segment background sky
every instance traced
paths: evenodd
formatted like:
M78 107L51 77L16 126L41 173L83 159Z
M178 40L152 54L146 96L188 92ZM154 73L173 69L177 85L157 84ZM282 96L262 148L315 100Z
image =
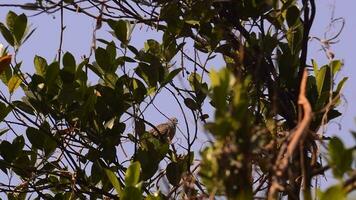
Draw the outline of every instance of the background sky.
M317 13L311 35L316 37L323 38L331 17L333 6L335 6L334 18L343 17L346 22L345 28L338 39L340 41L333 45L332 49L335 54L335 59L342 59L345 64L338 77L340 79L345 76L349 77L343 92L345 101L338 109L344 114L328 126L326 135L337 135L341 137L345 143L349 146L355 145L355 141L350 134L350 130L356 130L355 122L356 112L356 91L355 87L356 79L356 40L353 38L356 37L356 0L316 0L317 8ZM60 22L58 14L50 15L43 14L35 17L29 17L28 21L36 31L28 41L23 46L19 53L18 58L24 61L22 68L24 71L33 72L33 59L35 55L39 55L45 58L50 62L55 58L59 45ZM95 21L83 15L70 12L65 12L64 22L66 27L64 35L63 51L70 51L76 58L79 63L81 56L89 54L92 37L91 33L95 25ZM310 42L311 48L309 49L308 62L312 58L316 60L320 66L328 63L325 55L320 49L320 44L315 40ZM160 34L155 34L151 31L138 30L140 34L136 33L134 38L132 38L132 45L139 49L143 47L145 40L153 38L160 41ZM168 116L174 116L180 112L178 108L170 106L173 99L168 93L163 93L159 98L160 106ZM4 7L0 7L0 21L4 22L6 15L10 9L19 14L25 11L19 9ZM155 124L166 120L152 109L147 112L156 113L148 120ZM104 26L98 33L97 38L107 38L111 35L107 34L108 29ZM16 0L1 0L0 4L5 3L23 3L28 1ZM225 64L221 62L213 62L208 65L214 68L219 68ZM0 43L7 44L1 36L0 36ZM333 30L339 30L337 24ZM26 12L30 16L32 12ZM5 89L1 85L0 89ZM144 29L143 27L136 27Z

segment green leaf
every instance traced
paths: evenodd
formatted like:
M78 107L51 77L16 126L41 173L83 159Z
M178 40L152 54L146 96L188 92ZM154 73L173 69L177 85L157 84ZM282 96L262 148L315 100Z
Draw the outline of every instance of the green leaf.
M334 185L336 186L329 187L325 192L319 193L320 199L321 200L346 200L347 194L345 190L343 189L342 185Z
M202 81L202 80L201 76L197 73L192 73L189 77L188 79L190 84L193 90L194 88L194 90L198 89ZM215 81L214 76L213 74L212 77L212 81Z
M44 58L37 55L34 58L34 64L36 72L36 74L40 75L41 76L45 76L45 75L47 68L47 62Z
M11 109L11 107L7 107L4 103L0 102L0 122L5 119L8 114L10 113Z
M5 40L12 46L14 46L14 38L11 32L5 27L3 23L0 22L0 30Z
M5 160L10 163L14 160L16 159L17 150L16 152L14 148L14 147L10 142L6 141L2 141L0 145L0 153L1 155L4 159Z
M171 162L171 163L167 165L166 171L166 175L169 182L171 184L174 186L178 185L181 179L182 171L181 167L178 163L174 162Z
M27 26L27 18L25 14L18 15L15 21L14 28L13 32L16 40L17 41L17 45L20 45L24 36Z
M7 67L4 69L6 70L1 73L0 74L0 78L2 82L6 85L7 85L9 80L11 79L12 75L12 69L11 67Z
M182 70L182 68L177 68L179 69L175 69L170 72L165 79L163 83L166 83L164 84L168 83L173 80L173 78L179 74Z
M34 111L33 107L26 103L22 101L13 101L13 103L12 101L13 105L22 111L23 111L29 114L34 115Z
M350 149L345 149L344 145L340 139L336 137L334 137L330 140L329 147L329 153L330 159L329 157L329 162L333 170L334 175L339 178L342 178L345 172L351 169L351 165L353 160L352 154L352 150Z
M14 149L15 152L17 152L23 149L25 142L24 137L21 135L17 137L13 140L12 145Z
M12 11L9 11L6 17L6 24L10 31L13 32L14 32L14 29L17 17L18 17L18 15Z
M288 26L291 27L295 25L298 21L300 16L300 12L298 8L296 6L293 6L289 7L286 14L286 18Z
M146 200L162 200L161 196L160 198L160 194L161 193L157 192L156 193L152 195L148 195L145 199Z
M142 199L142 194L141 189L136 187L130 186L126 187L125 186L124 192L123 190L122 197L120 194L120 199L125 200L138 200Z
M196 20L185 20L185 23L195 26L196 25L200 25L200 21Z
M124 45L128 45L130 34L131 29L130 26L130 22L124 20L120 20L116 21L109 19L108 23L109 25L113 30L115 35Z
M9 81L7 85L8 87L9 93L11 94L19 87L22 82L22 79L16 74L12 76Z
M321 67L316 76L316 83L319 96L323 90L325 82L326 76L328 75L327 70L328 72L329 68L328 66L325 66ZM327 82L326 84L328 84Z
M114 172L107 168L104 168L104 170L109 180L115 189L116 191L119 195L121 197L123 192L122 191L121 185L117 177Z
M6 133L6 132L10 130L11 129L0 129L0 136L1 136ZM1 120L0 119L0 121L1 121Z
M63 70L69 73L74 74L76 71L76 64L74 56L69 52L66 52L63 57Z
M192 99L191 98L188 98L184 99L184 102L187 107L192 110L197 110L199 107L196 102Z
M334 60L330 63L331 67L333 76L335 76L336 73L340 71L343 64L340 60Z
M95 50L95 58L98 65L106 72L111 72L112 65L110 61L110 56L105 49L104 49L100 47Z
M125 182L126 186L135 186L139 182L141 166L139 162L136 161L131 164L127 170L125 176Z
M339 94L342 89L343 88L345 83L348 79L348 77L344 77L338 84L337 86L336 93Z
M58 62L52 62L47 68L45 77L45 81L48 86L50 91L52 91L52 86L56 81L58 78L60 72L60 68Z
M28 139L34 148L39 149L41 149L43 146L43 142L44 142L39 131L39 130L36 129L32 127L28 127L26 131L26 135Z

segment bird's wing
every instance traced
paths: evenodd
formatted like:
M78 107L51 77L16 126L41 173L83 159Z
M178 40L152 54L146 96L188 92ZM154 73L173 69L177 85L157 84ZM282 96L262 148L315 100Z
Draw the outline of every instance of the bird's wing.
M159 135L165 135L168 129L169 129L169 125L166 123L162 123L164 124L157 125L156 127L159 132L158 134L156 130L157 129L151 129L149 132L155 135L161 134Z

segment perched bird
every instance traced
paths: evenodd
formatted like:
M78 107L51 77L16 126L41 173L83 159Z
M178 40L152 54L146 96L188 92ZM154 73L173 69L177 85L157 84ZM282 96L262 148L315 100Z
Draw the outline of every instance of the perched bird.
M148 132L158 137L163 140L167 141L168 143L172 143L171 142L175 135L176 130L176 126L178 122L179 121L175 118L170 118L168 122L160 124L156 126L156 129L152 129ZM157 131L158 129L158 133Z

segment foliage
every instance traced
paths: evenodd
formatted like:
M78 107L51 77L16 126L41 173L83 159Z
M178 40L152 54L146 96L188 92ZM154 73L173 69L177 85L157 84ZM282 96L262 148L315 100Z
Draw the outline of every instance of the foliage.
M331 171L340 183L316 194L322 199L345 199L347 194L355 189L354 147L347 148L338 137L330 138L322 134L323 127L341 114L336 108L341 102L341 91L348 77L337 81L336 76L344 63L330 56L328 63L320 67L314 59L308 66L307 55L310 28L313 23L316 6L314 0L291 1L265 0L221 1L216 0L176 1L159 0L105 1L87 1L65 0L58 3L45 0L36 0L19 6L28 12L45 13L67 10L81 13L97 22L93 33L94 43L92 51L86 58L78 59L69 52L64 53L60 44L57 57L51 61L38 55L33 58L34 74L26 73L17 54L35 30L29 26L26 15L9 11L4 24L0 22L0 32L9 46L0 51L0 77L8 92L0 91L0 124L6 128L1 130L0 161L1 177L8 177L9 181L1 180L0 191L6 192L8 199L156 199L204 199L219 197L230 199L251 199L262 196L271 199L279 199L286 195L290 199L312 199L313 179ZM147 107L155 107L155 98L165 92L172 95L175 101L169 103L181 109L179 130L183 136L183 141L174 140L172 144L150 133L157 128L151 123L152 119L146 113ZM162 42L150 39L145 42L143 50L131 45L131 40L135 40L134 30L137 24L152 28L162 37ZM111 38L97 39L94 34L104 28L110 29ZM199 128L200 124L204 126L209 139L199 151L199 139L204 133ZM219 60L225 64L216 71L207 67L211 60ZM327 151L323 154L319 144L327 144ZM98 77L98 82L92 83L90 73ZM307 116L306 106L311 106L312 114ZM214 118L209 116L211 107L214 111ZM157 107L160 114L166 108ZM194 49L194 56L186 51ZM135 125L131 131L129 120ZM18 100L16 94L22 94L22 98ZM306 69L310 74L303 78ZM330 53L330 46L323 46Z

